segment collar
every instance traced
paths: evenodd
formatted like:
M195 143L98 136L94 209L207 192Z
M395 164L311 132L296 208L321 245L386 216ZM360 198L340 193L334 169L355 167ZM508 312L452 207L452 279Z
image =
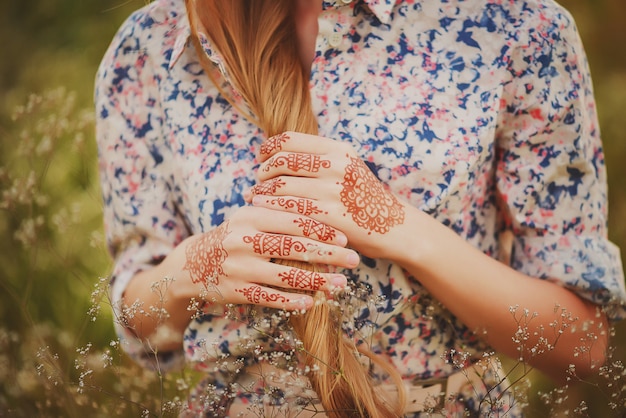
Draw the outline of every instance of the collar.
M174 33L175 39L168 66L170 70L176 63L186 47L190 46L189 41L191 33L188 17L185 11L183 10ZM390 21L392 10L398 0L362 0L381 23L386 24ZM212 50L208 41L201 36L202 42L209 59L215 63L223 70L223 64L218 54ZM323 10L349 5L348 4L355 0L323 0Z
M172 69L182 54L185 48L188 46L191 34L191 31L187 17L186 16L180 20L177 27L175 35L175 40L168 64L168 69Z
M378 18L380 22L384 24L388 24L390 20L392 11L398 1L396 0L364 0L365 2L373 13Z

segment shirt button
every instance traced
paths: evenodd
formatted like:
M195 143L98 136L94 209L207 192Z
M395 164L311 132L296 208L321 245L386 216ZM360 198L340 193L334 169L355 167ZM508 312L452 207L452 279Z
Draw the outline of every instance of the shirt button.
M330 46L334 48L335 47L339 46L341 44L343 37L341 34L337 33L333 33L329 38L328 41Z

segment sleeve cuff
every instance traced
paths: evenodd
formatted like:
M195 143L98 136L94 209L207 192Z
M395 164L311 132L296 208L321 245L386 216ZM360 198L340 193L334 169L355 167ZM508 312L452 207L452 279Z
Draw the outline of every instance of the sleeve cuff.
M619 248L607 240L601 237L569 236L544 236L540 237L515 237L513 245L511 264L513 268L530 276L553 281L573 291L581 297L602 307L610 320L617 320L626 318L626 291L624 285L624 275Z

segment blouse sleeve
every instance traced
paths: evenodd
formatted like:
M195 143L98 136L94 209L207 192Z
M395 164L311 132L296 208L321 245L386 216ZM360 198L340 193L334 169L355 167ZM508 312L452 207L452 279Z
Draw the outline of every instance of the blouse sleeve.
M152 31L155 22L140 10L130 17L120 29L101 62L95 83L96 133L99 155L99 166L104 208L104 223L108 246L114 260L110 291L116 327L124 348L134 360L147 367L158 365L162 369L178 364L182 357L182 353L160 353L158 357L123 324L121 299L126 287L135 274L159 263L187 234L185 225L172 199L172 183L168 168L171 158L167 149L167 138L163 130L163 116L159 91L160 76L151 56L150 43L154 43L159 30ZM151 307L140 307L147 311Z
M512 52L508 66L510 78L503 91L502 114L498 130L497 188L502 200L502 213L514 235L511 264L514 268L531 276L555 281L572 290L582 297L604 307L610 319L624 318L626 296L620 252L607 238L607 189L605 164L590 76L581 40L571 16L561 8L532 11L543 16L531 16L526 22L533 27L523 27L516 35L520 41Z

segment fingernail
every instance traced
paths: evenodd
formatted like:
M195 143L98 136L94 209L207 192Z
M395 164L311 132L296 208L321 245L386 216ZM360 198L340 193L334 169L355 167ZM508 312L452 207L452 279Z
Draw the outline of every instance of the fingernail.
M312 307L314 302L312 297L305 296L303 297L298 299L293 303L296 305L296 309L300 309L307 310Z
M343 246L347 245L348 241L347 236L346 236L342 234L338 234L337 238L336 239L337 245Z
M345 287L347 283L347 278L343 275L336 275L331 278L330 282L332 287L343 288Z
M262 204L263 198L260 196L257 195L252 198L252 204L254 205L258 205Z
M347 257L347 261L349 265L356 267L359 263L360 262L360 258L358 254L354 252L351 252Z

